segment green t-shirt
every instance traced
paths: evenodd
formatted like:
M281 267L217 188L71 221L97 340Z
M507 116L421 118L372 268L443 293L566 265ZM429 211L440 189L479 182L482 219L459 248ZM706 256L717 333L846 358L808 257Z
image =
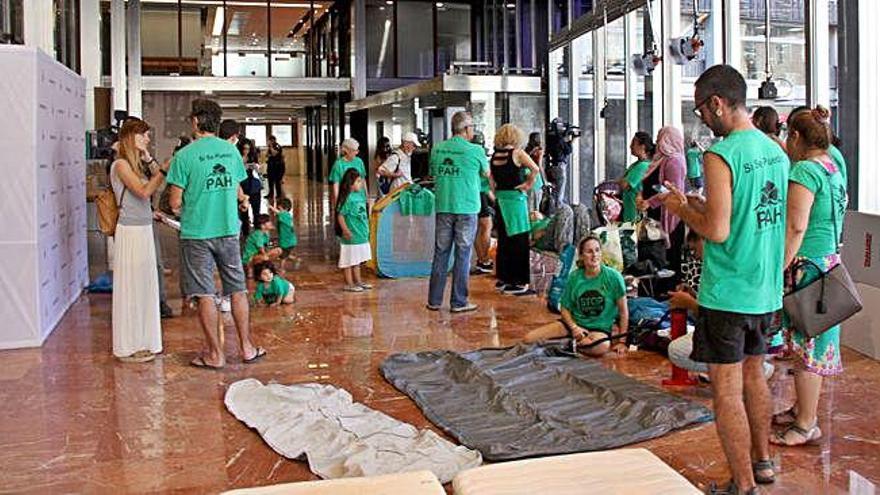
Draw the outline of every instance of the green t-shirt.
M339 212L343 217L352 237L348 240L342 237L338 238L341 244L354 245L369 243L369 233L368 218L366 204L366 199L356 194L350 194L339 210Z
M279 238L279 246L283 249L291 248L296 246L298 242L296 234L294 229L292 213L288 211L279 211L276 217L276 226Z
M688 179L698 178L702 176L702 160L703 152L697 147L691 147L686 152L687 174Z
M340 156L334 163L328 177L328 181L332 184L339 184L341 181L346 171L351 168L356 169L362 178L366 180L366 170L363 162L360 157L356 156L350 161L346 161ZM367 198L366 187L365 187L355 194L363 197L365 202Z
M436 213L462 214L477 214L480 210L481 175L488 173L488 162L482 147L468 142L460 136L456 136L450 139L437 144L432 150L430 158L430 175L434 177L435 183Z
M792 167L790 172L789 181L801 185L813 193L814 199L810 212L808 225L801 245L797 254L809 258L817 258L837 252L837 240L842 232L847 203L846 185L839 170L831 174L827 173L824 166L811 160L796 162ZM832 216L832 203L836 209ZM834 216L835 223L831 224Z
M539 173L535 181L531 190L536 192L541 190L544 185L544 181L542 175ZM522 167L522 176L524 181L528 179L528 178L531 173L531 169L526 167Z
M848 184L847 169L846 162L840 150L834 145L830 145L827 151L829 156L831 157L838 169L842 176L843 182L845 186Z
M701 283L698 298L699 305L710 309L745 314L763 314L778 310L782 306L784 246L785 242L786 204L789 160L782 148L758 129L733 132L708 150L723 159L732 174L732 199L729 237L721 244L705 240Z
M638 211L636 205L636 199L638 195L642 190L642 181L646 172L650 165L650 161L643 160L633 163L627 170L623 178L630 187L622 193L623 207L622 218L624 222L635 222L638 218Z
M259 253L261 249L268 245L270 239L269 234L261 230L257 229L250 234L246 239L242 259L244 265L248 264L255 255Z
M238 197L239 183L247 177L241 156L235 146L228 142L212 135L198 139L177 152L173 159L167 178L167 183L183 189L183 205L182 209L180 239L210 239L237 235L240 230L240 222L238 212Z
M619 315L617 301L626 294L625 282L621 274L612 268L602 265L600 273L596 277L590 278L586 277L584 269L578 268L568 276L561 300L561 306L569 310L576 323L581 327L589 330L610 333Z
M289 293L290 283L280 276L275 274L272 281L267 284L261 281L258 282L253 300L258 301L262 300L267 304L274 304L279 298L283 298Z

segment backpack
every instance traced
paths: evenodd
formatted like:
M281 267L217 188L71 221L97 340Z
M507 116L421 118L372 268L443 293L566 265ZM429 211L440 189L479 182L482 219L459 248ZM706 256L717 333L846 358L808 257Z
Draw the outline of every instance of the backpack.
M378 187L380 192L383 196L389 193L391 189L391 186L395 179L390 177L379 174L378 179ZM399 170L400 166L401 158L398 151L395 149L389 157L395 156L397 159L397 166L394 171L395 173ZM379 165L381 167L384 163Z
M118 204L112 187L107 187L98 194L94 200L96 206L97 220L99 230L108 237L114 236L119 216L119 210L127 188L124 188Z

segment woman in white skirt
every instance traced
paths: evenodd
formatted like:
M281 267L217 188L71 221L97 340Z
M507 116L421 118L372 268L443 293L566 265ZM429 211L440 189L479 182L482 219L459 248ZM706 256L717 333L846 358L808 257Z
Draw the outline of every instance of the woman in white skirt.
M148 152L150 126L140 119L128 119L120 129L117 158L110 167L110 179L119 207L119 215L114 238L114 269L112 311L113 355L125 362L145 362L153 360L162 349L159 302L159 290L155 246L153 241L151 197L164 181L169 163L160 166Z
M371 259L371 251L369 241L369 229L366 198L365 194L357 194L364 188L364 181L359 172L356 168L349 168L343 175L339 185L339 193L335 209L335 231L340 243L340 251L339 266L343 271L346 283L344 290L348 292L361 292L372 289L372 285L362 282L360 271L360 264Z

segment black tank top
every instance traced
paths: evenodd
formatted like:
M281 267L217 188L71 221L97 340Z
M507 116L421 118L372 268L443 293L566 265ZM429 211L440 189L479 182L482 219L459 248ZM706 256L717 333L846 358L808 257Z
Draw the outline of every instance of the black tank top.
M500 149L496 148L492 157L491 164L492 165L491 172L496 185L496 190L513 190L524 182L521 171L514 161L512 149Z

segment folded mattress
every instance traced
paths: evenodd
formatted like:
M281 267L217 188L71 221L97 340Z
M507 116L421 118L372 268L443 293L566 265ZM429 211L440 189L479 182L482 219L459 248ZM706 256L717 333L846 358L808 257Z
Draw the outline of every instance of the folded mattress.
M445 495L443 488L436 477L429 471L417 471L405 473L368 477L289 483L268 486L234 490L225 492L225 495L381 495Z
M611 451L586 453L547 457L493 464L461 472L453 480L455 495L530 495L542 493L557 495L577 495L591 493L610 495L618 494L623 495L698 495L702 492L697 489L682 476L646 449L622 449Z
M442 350L391 355L381 364L381 371L387 380L414 400L428 419L467 446L480 451L486 460L496 461L579 452L606 450L658 437L678 428L712 419L712 412L701 405L630 378L605 367L596 360L579 358L566 351L562 345L520 345L504 349L485 349L462 353Z
M432 471L443 483L448 482L461 470L478 466L482 463L479 452L455 445L428 429L421 430L354 401L348 392L326 384L266 385L254 379L246 379L231 384L223 400L227 408L236 418L258 431L266 443L278 453L290 459L305 457L312 472L325 479L381 475L424 470Z

